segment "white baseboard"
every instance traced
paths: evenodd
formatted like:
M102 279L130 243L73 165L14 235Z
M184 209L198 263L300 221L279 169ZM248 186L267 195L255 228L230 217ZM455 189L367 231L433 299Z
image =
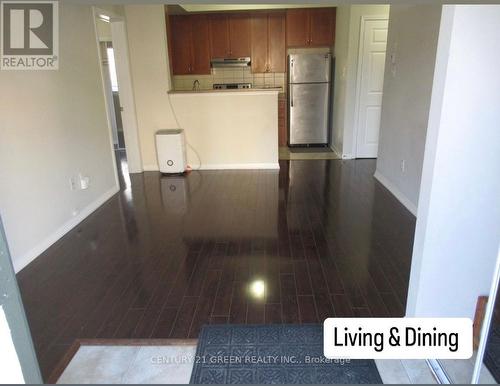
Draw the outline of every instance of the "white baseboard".
M143 171L159 171L159 169L158 165L154 164L156 165L143 165Z
M330 147L330 148L335 154L339 159L342 159L342 152L339 151L334 145L335 144L331 144Z
M391 182L377 170L373 176L386 188L416 217L417 215L417 206L411 202L409 198L404 194Z
M114 187L107 191L80 211L77 215L69 220L57 229L51 234L22 256L19 258L13 259L14 270L17 273L45 251L47 249L80 223L115 194L119 191L119 187Z
M278 161L275 163L249 163L227 164L202 164L199 170L222 170L243 169L267 169L278 170L280 169Z
M279 170L279 163L240 163L236 164L203 164L198 170L223 170L254 169L266 169ZM144 171L159 171L159 167L156 165L144 165L143 167Z

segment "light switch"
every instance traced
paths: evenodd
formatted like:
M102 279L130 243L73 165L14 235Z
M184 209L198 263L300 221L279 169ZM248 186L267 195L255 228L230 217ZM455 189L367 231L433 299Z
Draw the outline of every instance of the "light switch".
M80 174L79 177L79 181L80 189L83 190L88 189L90 184L90 177Z

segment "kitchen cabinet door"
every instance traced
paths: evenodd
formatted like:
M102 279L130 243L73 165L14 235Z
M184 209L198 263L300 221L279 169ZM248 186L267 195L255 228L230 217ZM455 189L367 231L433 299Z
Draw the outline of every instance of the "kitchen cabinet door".
M335 24L335 8L318 8L309 10L310 20L310 33L309 46L330 46L334 44Z
M260 13L252 16L251 25L251 68L253 73L261 73L266 72L268 65L268 15L265 13Z
M309 24L309 15L307 9L289 9L286 13L286 29L287 45L290 47L304 47L308 45L309 39L309 33L310 29Z
M228 19L227 15L211 15L209 18L210 50L211 54L211 58L224 58L229 57L229 28Z
M189 74L191 70L191 22L188 16L176 16L170 16L170 26L172 38L171 40L172 44L172 70L174 75L182 75Z
M286 31L285 24L285 15L283 14L270 13L268 20L268 60L269 72L286 72L286 52L285 35Z
M210 61L210 53L209 28L208 19L206 15L192 15L191 17L192 45L192 65L191 72L194 74L211 74Z
M288 141L287 125L286 121L287 113L287 102L286 97L279 97L278 100L278 140L279 146L286 146Z
M229 57L247 57L251 55L251 26L250 24L251 20L248 14L242 15L233 15L229 16Z

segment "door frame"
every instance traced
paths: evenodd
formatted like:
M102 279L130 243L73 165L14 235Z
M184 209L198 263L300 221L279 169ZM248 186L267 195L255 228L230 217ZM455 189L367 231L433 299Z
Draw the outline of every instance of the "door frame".
M356 78L355 105L354 109L353 132L353 146L352 150L353 158L357 158L358 153L357 148L358 142L359 120L360 111L361 85L362 66L363 62L362 59L364 48L364 41L365 25L366 21L377 21L377 20L389 22L389 15L362 15L360 23L360 30L358 48ZM385 72L385 66L384 69Z
M99 67L105 103L109 134L112 153L114 156L113 134L110 113L108 105L114 101L110 101L105 89L106 85L103 70L97 26L97 19L99 15L104 14L110 18L110 23L112 39L112 43L115 55L115 62L118 81L120 99L120 103L123 109L122 114L122 121L125 144L125 149L127 156L128 169L129 173L139 173L143 172L142 160L139 141L137 117L135 104L128 47L128 41L126 27L126 23L124 17L116 14L108 10L92 6L96 41L96 45L98 53ZM115 158L113 155L113 166L115 173L115 178L117 186L119 186L118 172Z
M44 383L43 381L28 322L26 316L22 300L12 262L1 218L0 216L0 307L5 313L5 318L9 329L14 350L9 351L6 347L4 353L6 356L3 361L12 365L10 377L10 382L14 378L19 378L18 370L22 371L22 376L25 383L36 384Z

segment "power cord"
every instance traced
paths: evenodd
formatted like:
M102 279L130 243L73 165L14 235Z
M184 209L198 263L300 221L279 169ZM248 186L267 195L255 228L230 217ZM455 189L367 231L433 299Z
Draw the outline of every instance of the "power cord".
M188 170L192 170L196 171L201 169L202 163L201 158L195 148L191 145L187 139L187 135L184 131L184 135L186 142L187 146L191 149L196 156L198 160L199 164L196 168L191 167L193 166L188 165ZM176 114L172 104L171 98L169 93L167 91L167 96L169 105L173 115L175 121L178 128L181 128Z

